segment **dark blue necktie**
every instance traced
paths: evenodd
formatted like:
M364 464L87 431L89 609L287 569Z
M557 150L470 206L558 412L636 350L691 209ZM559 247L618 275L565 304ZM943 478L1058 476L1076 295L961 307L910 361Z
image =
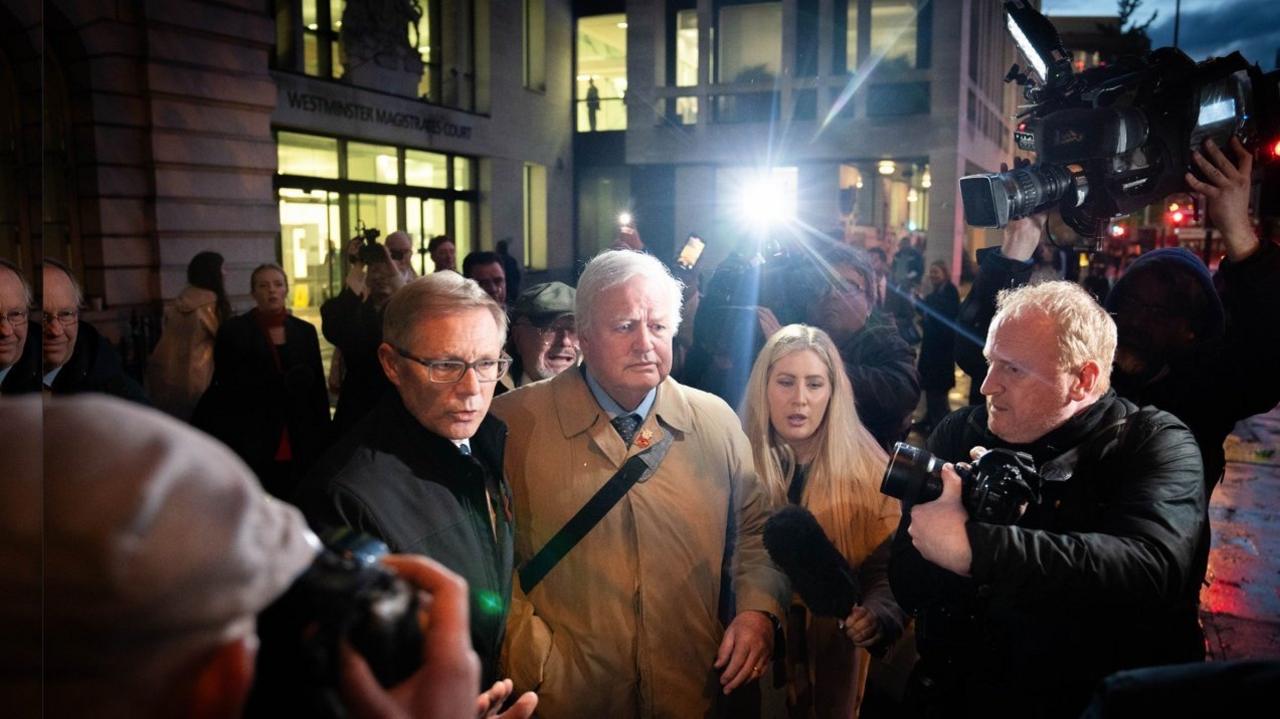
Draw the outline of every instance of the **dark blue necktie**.
M641 423L641 419L638 415L633 413L619 416L610 421L627 446L631 444L633 438L637 430Z

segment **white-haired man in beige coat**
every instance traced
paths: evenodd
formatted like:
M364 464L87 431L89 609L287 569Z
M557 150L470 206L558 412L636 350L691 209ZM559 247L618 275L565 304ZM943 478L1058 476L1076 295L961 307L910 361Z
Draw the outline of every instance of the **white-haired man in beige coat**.
M702 717L722 714L720 698L759 678L769 666L776 624L789 590L785 577L770 563L760 539L768 505L753 469L750 448L732 409L716 396L683 386L669 377L673 338L680 320L681 286L654 257L626 249L602 252L587 265L578 286L575 309L584 365L496 398L491 411L510 425L505 464L515 499L517 580L504 650L505 668L519 688L538 691L542 717ZM549 567L543 548L634 455L652 456L665 452L568 551Z

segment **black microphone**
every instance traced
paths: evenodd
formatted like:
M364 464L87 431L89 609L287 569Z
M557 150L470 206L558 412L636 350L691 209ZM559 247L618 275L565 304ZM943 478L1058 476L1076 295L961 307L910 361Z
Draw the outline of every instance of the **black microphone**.
M812 514L801 506L789 505L775 512L766 522L763 533L763 542L772 560L790 579L794 588L814 615L843 619L849 616L855 604L860 602L861 594L855 571L826 535Z

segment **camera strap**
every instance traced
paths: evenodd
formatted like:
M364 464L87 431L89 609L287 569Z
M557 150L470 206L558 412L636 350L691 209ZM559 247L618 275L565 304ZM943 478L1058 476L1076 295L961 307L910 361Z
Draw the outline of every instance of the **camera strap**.
M624 464L539 551L518 569L518 576L522 590L527 595L598 523L636 483L649 477L656 471L673 442L673 432L665 431L661 439L644 451L629 458Z

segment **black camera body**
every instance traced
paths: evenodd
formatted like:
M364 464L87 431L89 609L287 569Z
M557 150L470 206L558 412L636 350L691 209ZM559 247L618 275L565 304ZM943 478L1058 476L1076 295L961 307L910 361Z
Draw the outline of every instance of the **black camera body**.
M1184 173L1201 174L1192 162L1192 153L1209 137L1224 149L1233 135L1254 146L1280 135L1280 71L1265 74L1237 53L1196 63L1175 47L1160 48L1143 57L1129 57L1076 74L1052 22L1022 0L1005 1L1011 33L1041 81L1037 82L1014 65L1005 81L1019 81L1030 106L1020 115L1014 138L1019 149L1036 153L1038 163L1004 172L965 176L959 180L966 222L972 226L1003 227L1011 220L1056 208L1064 226L1057 230L1081 249L1093 249L1104 236L1111 221L1187 188Z
M992 449L971 465L955 464L955 470L962 480L962 502L971 517L990 524L1012 525L1019 519L1026 504L1039 502L1042 482L1030 455L1005 449ZM897 442L880 487L882 494L897 498L907 506L936 500L942 493L941 472L944 462L927 451L902 442Z
M261 643L254 686L245 716L271 716L294 715L340 717L345 714L337 695L340 644L345 641L363 657L380 683L388 687L407 679L421 666L423 638L419 624L417 591L377 561L389 550L383 542L345 527L325 534L326 548L284 594L258 616L258 632Z

